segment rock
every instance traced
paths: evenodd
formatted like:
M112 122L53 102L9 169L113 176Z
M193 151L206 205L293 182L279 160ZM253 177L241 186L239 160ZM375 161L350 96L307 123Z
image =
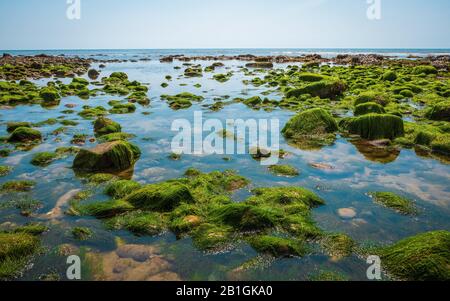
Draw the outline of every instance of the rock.
M15 129L11 135L8 139L8 142L17 143L26 143L40 141L42 140L42 134L37 130L25 127L20 127L16 129Z
M335 167L329 164L325 163L310 163L310 166L317 169L326 170L334 170L335 168Z
M98 71L94 69L90 69L88 72L88 77L92 80L96 80L99 76L100 75L99 71Z
M350 208L342 208L338 210L338 214L341 218L346 219L351 219L355 218L357 214L355 210L356 209Z
M74 169L89 171L123 171L133 166L140 157L140 151L136 146L124 141L115 141L98 145L92 149L82 149L77 155L74 161L73 166Z
M296 98L302 95L308 94L314 97L334 99L343 94L343 92L347 89L346 84L342 81L338 79L327 79L329 80L324 80L316 82L311 83L306 85L301 88L289 89L286 93L286 98L296 97Z
M118 123L113 121L110 119L102 117L99 117L94 123L94 131L96 135L101 136L114 133L118 133L121 132L121 127Z
M358 117L353 117L344 119L340 122L340 126L345 130L352 134L358 135L363 138L371 140L382 139L390 139L392 140L398 137L404 136L405 132L403 119L397 116L386 114L369 114Z

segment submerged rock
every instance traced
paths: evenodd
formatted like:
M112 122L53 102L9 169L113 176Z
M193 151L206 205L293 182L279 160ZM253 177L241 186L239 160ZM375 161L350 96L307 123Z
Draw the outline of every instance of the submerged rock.
M118 123L113 121L110 119L102 117L99 117L94 123L94 131L96 135L101 136L110 134L114 133L118 133L121 132L121 127Z
M82 149L77 155L73 163L73 168L76 169L86 171L123 171L133 166L140 157L140 151L136 146L124 141L115 141L98 145L92 149Z
M387 192L375 192L368 194L373 198L375 202L400 213L406 215L415 215L417 212L415 205L409 200L393 193Z
M20 127L16 129L15 129L11 135L8 139L8 142L15 143L25 143L38 142L42 140L42 134L37 130L26 127Z

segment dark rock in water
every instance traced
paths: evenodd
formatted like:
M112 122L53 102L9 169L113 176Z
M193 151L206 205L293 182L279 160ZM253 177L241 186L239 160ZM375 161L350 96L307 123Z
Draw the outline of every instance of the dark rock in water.
M3 57L5 58L8 57L12 57L12 55L7 53L3 53Z
M260 62L256 61L258 62L250 63L246 64L246 67L249 68L253 68L270 69L274 67L274 66L272 62L263 62L265 61Z
M99 77L100 73L96 70L95 69L91 69L88 71L88 75L90 79L95 80Z
M133 166L140 156L140 150L136 146L124 141L115 141L108 143L101 144L91 149L82 149L77 155L73 163L73 168L76 169L86 171L123 171Z

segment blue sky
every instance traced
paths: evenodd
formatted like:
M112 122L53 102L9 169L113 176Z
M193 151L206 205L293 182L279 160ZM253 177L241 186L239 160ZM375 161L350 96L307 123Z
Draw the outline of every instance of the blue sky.
M67 19L66 12L68 5L65 0L0 0L0 49L8 50L19 49L55 49L194 48L450 48L450 0L382 0L381 20L371 21L366 17L367 0L126 0L81 0L81 20L73 21Z

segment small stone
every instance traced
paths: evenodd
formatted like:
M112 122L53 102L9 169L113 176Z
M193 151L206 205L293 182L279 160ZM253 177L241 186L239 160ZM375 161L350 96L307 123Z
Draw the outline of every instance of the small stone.
M357 214L355 210L356 209L350 208L342 208L338 210L338 212L339 216L344 219L353 219Z

